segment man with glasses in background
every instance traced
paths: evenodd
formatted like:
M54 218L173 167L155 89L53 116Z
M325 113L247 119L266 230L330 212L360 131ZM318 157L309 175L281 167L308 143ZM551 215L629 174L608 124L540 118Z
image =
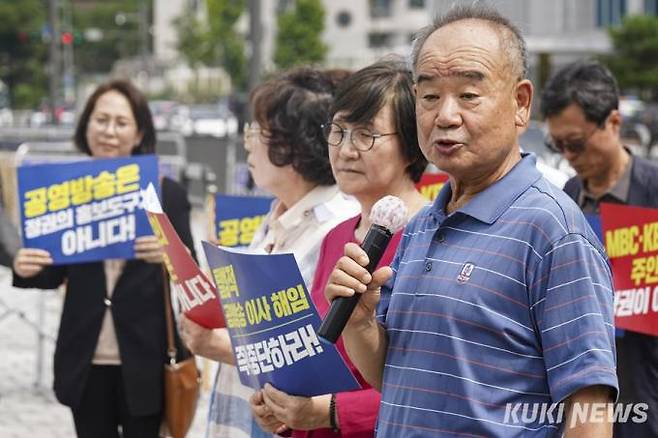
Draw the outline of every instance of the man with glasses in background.
M622 118L618 110L619 95L616 80L609 70L597 62L581 61L565 67L549 80L542 95L541 111L546 120L549 132L547 146L554 151L563 155L578 174L566 183L564 190L580 206L584 213L598 214L600 202L617 203L658 209L658 168L656 164L634 155L622 143L620 133ZM615 437L658 437L658 338L627 331L616 339L618 360L617 368L620 390L619 403L648 403L648 421L643 424L628 423L615 425Z

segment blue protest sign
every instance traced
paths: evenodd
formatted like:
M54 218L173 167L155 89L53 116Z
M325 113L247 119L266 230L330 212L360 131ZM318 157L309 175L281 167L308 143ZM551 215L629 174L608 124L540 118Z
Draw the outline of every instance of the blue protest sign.
M311 396L359 389L359 385L333 344L322 343L316 335L321 320L305 286L293 254L274 254L266 255L242 253L203 242L204 250L216 285L232 344L237 367L243 384L259 389L267 382L291 395Z
M605 244L603 236L601 218L599 214L585 213L584 215L590 226L595 233L602 245L605 247ZM624 337L624 329L615 328L615 337Z
M23 245L27 248L41 248L49 251L55 264L68 264L95 261L110 258L134 258L134 238L153 234L143 209L140 189L151 183L158 187L158 166L156 156L150 155L133 157L110 159L94 159L75 162L30 165L18 167L18 200L22 227Z
M227 247L244 246L248 246L252 240L255 232L260 226L270 209L272 198L266 197L238 196L216 194L214 200L214 205L213 209L215 220L213 221L215 229L215 237L219 245Z
M586 213L585 217L589 224L592 229L595 233L602 245L604 242L602 232L601 218L598 214Z

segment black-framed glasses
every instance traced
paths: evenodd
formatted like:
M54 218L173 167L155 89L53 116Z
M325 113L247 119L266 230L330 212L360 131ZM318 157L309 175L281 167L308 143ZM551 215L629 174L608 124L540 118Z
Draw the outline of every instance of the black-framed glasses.
M553 152L562 154L565 150L575 154L582 153L585 149L587 144L591 138L599 128L598 126L582 139L570 140L554 139L550 134L546 134L544 141L546 147Z
M394 135L398 132L384 133L377 133L365 128L346 129L334 122L330 122L322 125L322 128L329 145L335 147L340 147L343 143L344 139L348 137L355 148L363 153L373 148L376 139L386 136Z

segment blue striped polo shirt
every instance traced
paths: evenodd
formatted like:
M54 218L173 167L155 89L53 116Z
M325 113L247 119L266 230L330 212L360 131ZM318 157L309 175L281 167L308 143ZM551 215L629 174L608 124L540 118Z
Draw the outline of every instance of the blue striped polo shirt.
M434 204L423 209L408 223L392 266L395 274L383 289L378 316L389 337L377 430L380 437L446 436L531 437L560 436L563 429L555 410L552 416L541 415L539 403L558 403L580 389L592 385L608 385L616 398L617 384L615 369L612 278L605 254L577 205L568 196L545 180L536 169L534 155L525 155L508 174L469 201L464 207L446 216L444 208L451 196L450 184L444 186ZM524 419L520 408L512 410L515 403L530 403Z

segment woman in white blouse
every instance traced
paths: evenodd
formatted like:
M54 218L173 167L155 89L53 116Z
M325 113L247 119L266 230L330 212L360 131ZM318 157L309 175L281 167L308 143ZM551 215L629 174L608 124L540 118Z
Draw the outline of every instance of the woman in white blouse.
M328 120L334 85L333 77L314 69L298 69L262 84L251 93L250 100L254 122L245 129L245 147L248 153L247 161L255 183L260 188L272 193L276 198L267 217L250 246L253 250L271 253L290 252L294 254L307 287L311 286L318 258L320 245L326 233L338 224L358 212L358 204L340 193L335 183L328 156L328 146L321 126ZM181 324L181 333L188 347L196 354L219 361L220 365L214 387L209 416L208 437L252 437L264 434L252 418L249 405L249 398L253 392L250 388L241 385L234 361L227 329L207 330L183 317Z

